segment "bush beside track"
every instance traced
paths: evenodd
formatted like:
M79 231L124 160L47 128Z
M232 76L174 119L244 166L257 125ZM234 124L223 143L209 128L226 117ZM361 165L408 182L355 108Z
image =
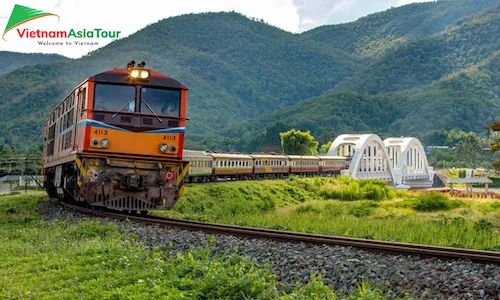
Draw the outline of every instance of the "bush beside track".
M500 250L500 235L498 229L500 225L500 202L493 199L474 199L462 198L458 200L445 194L436 192L411 192L392 190L383 182L371 180L365 181L354 181L345 177L331 178L291 178L286 180L226 182L222 183L200 185L192 184L187 186L185 193L178 203L169 212L153 212L161 215L203 221L313 233L444 246L491 250ZM486 227L480 224L491 224Z

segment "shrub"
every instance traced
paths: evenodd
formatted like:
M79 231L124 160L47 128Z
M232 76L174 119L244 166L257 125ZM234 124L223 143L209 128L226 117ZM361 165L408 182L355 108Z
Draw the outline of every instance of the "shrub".
M445 195L440 193L434 192L428 193L423 193L417 196L415 200L412 200L412 208L418 211L429 211L448 210L454 208L460 207L463 202L456 200L451 200Z
M295 212L300 214L301 213L308 213L310 212L315 213L319 213L322 211L319 208L315 207L312 205L308 204L308 205L297 207L299 208L296 208Z
M257 206L260 210L265 211L270 211L275 209L276 207L276 199L268 195L265 195L260 199L261 201L257 203Z
M365 199L378 201L386 199L393 199L394 194L384 181L376 180L353 180L349 181L341 181L341 187L335 186L335 188L327 187L320 189L319 194L327 199L337 199L343 201L349 201Z
M345 210L345 206L341 205L340 205L337 203L334 204L330 203L324 206L324 208L325 213L326 213L330 216L338 216L342 215Z
M388 186L385 183L382 185L371 181L361 185L363 195L364 199L374 200L379 201L393 198L394 194Z
M379 206L378 204L373 202L367 201L361 201L363 202L356 203L348 207L348 212L349 214L359 218L359 217L368 216L372 214L375 208Z
M477 231L491 232L493 228L493 224L487 220L483 219L480 219L474 223L474 230Z

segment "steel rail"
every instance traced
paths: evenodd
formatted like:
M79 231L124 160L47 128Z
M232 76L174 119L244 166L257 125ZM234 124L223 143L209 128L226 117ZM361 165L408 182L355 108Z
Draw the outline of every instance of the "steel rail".
M180 219L166 218L155 216L142 216L113 212L94 210L61 202L64 206L77 210L81 212L98 216L125 220L129 220L152 225L173 226L191 230L197 230L222 234L227 234L253 238L264 238L289 242L298 242L318 244L335 245L354 247L368 251L401 255L418 255L422 257L434 257L442 259L463 259L481 263L495 264L500 265L500 252L436 246L395 242L382 241L314 234L249 227L184 220Z

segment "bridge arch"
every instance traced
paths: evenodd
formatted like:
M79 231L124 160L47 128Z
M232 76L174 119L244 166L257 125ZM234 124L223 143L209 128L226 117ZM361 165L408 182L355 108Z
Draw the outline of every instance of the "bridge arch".
M423 147L419 140L413 137L402 137L400 138L387 138L384 143L391 161L391 167L393 168L398 184L407 184L411 181L415 181L410 185L413 187L419 186L418 181L420 181L422 186L428 186L432 184L434 177L433 168L429 166L427 158Z
M384 144L381 138L374 134L344 134L337 137L333 142L327 154L331 156L335 156L352 157L349 169L349 176L358 179L379 179L391 182L395 185L399 184L391 166L391 161Z

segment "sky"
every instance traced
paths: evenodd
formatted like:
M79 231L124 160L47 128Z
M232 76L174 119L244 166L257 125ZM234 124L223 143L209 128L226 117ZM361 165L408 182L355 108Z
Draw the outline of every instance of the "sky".
M322 25L327 25L351 22L369 14L404 5L417 2L426 2L430 0L209 0L184 0L180 1L166 0L143 0L137 1L95 0L0 0L0 26L3 34L15 4L21 5L57 15L59 19L54 16L43 17L22 24L11 30L4 35L4 40L0 38L0 51L55 53L74 58L78 58L113 41L113 38L97 38L95 31L93 37L84 39L76 37L62 39L33 37L33 38L20 37L20 33L39 30L46 31L64 31L69 32L72 28L76 32L84 29L91 31L96 28L100 28L105 31L120 31L118 37L123 38L145 27L162 19L183 14L192 13L228 11L235 11L247 16L262 19L267 23L293 33L300 33ZM61 44L42 44L47 41L52 42L58 42Z

